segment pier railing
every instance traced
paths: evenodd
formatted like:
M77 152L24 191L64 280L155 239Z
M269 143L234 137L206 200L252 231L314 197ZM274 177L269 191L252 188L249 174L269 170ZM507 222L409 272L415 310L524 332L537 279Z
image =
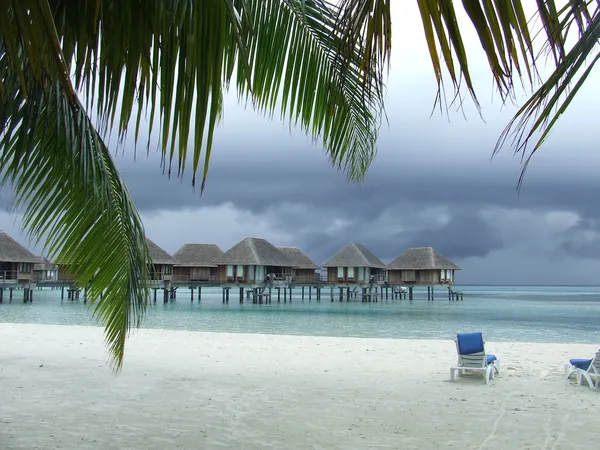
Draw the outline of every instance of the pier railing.
M188 274L173 274L171 278L172 282L198 282L215 283L219 281L219 277L217 275L191 276Z
M17 271L0 271L0 281L16 281L18 277L18 275Z
M320 284L323 283L327 283L327 275L325 274L314 273L314 274L295 274L292 281L296 283L316 283Z

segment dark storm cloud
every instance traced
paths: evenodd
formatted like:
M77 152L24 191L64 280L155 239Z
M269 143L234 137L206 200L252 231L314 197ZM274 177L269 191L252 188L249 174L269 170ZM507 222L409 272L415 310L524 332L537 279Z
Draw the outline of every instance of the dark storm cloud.
M364 181L359 183L348 182L344 175L328 165L325 156L312 154L304 158L297 157L287 161L270 158L250 160L220 158L216 149L205 192L201 198L199 188L194 192L191 185L191 171L187 172L183 180L162 175L157 157L134 162L126 157L118 162L138 207L142 211L194 208L231 202L236 206L258 212L282 202L298 203L356 213L370 217L398 203L407 202L425 205L449 205L479 207L486 205L540 209L567 209L576 211L587 217L598 216L596 200L600 194L600 179L575 174L564 174L559 180L551 176L546 178L536 173L530 173L519 196L516 191L518 165L513 165L512 170L508 171L505 164L492 162L479 167L474 164L450 168L433 163L423 166L416 163L403 163L394 158L376 160Z
M445 254L451 255L455 258L484 257L492 251L503 248L503 242L494 235L494 231L489 224L477 216L471 215L460 215L452 218L448 224L442 228L431 230L420 230L409 234L403 238L406 247L421 247L430 246L435 248Z
M431 246L454 258L484 257L492 251L503 248L504 244L495 234L489 224L476 215L461 214L453 217L445 226L418 229L413 231L391 233L385 229L381 229L377 232L378 222L361 221L339 234L320 232L312 233L302 238L302 248L322 262L342 247L348 243L350 237L366 246L385 262L389 262L400 254L405 248Z
M588 219L570 228L563 233L564 240L561 245L561 249L568 254L576 257L600 260L600 222Z

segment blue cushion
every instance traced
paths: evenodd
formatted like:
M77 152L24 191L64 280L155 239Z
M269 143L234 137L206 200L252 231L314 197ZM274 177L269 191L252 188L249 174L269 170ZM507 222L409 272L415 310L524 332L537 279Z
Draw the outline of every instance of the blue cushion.
M575 367L583 370L587 370L589 367L592 361L592 359L572 359L569 361L571 365L575 366Z
M484 343L483 338L481 332L474 332L470 333L461 333L457 334L457 338L459 350L460 355L467 355L484 351Z
M493 362L497 360L497 357L495 355L491 354L487 354L486 356L487 362L488 365L493 363Z

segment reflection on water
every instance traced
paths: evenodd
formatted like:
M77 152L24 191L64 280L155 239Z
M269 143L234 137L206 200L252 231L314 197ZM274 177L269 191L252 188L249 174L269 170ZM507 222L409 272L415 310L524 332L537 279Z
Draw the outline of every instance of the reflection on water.
M301 301L299 289L294 293L292 302L278 303L276 299L269 305L239 304L238 296L232 292L229 305L222 305L220 289L203 289L202 302L190 301L190 290L178 288L177 300L168 304L158 303L149 309L142 327L204 331L364 337L436 339L450 339L459 331L482 330L488 340L596 343L600 342L600 287L503 287L465 286L458 289L466 294L463 302L448 302L444 289L438 289L435 302L427 302L426 290L417 291L413 303L406 300L386 300L376 303L346 302L332 301L324 292L320 303L314 299ZM8 303L6 294L0 308L0 322L91 325L98 325L92 317L93 309L79 301L60 300L60 290L35 290L33 303L22 303L22 292L16 292L12 303Z

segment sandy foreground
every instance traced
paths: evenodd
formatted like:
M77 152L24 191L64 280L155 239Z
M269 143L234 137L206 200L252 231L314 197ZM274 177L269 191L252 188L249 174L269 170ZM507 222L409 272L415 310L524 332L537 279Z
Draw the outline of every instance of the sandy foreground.
M453 341L397 340L234 334L154 330L138 330L129 341L123 373L115 377L107 364L101 328L88 327L6 324L0 326L0 448L195 449L245 448L251 449L583 449L597 442L600 405L600 393L562 378L562 363L569 357L589 357L597 346L487 342L486 349L501 359L501 374L487 387L479 377L465 377L451 384L448 369L456 361Z

